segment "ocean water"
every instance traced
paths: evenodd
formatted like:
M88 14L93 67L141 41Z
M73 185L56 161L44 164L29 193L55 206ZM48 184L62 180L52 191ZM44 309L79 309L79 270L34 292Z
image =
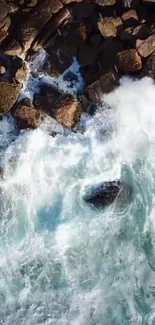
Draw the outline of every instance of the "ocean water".
M155 86L152 80L148 78L136 81L125 77L121 82L121 86L112 93L103 97L103 104L92 117L84 113L75 133L67 131L49 119L38 130L18 132L12 118L6 115L0 122L0 165L3 170L0 180L0 325L130 325L155 325L155 319ZM82 201L89 185L119 178L133 187L133 201L121 208L113 205L103 210L94 209ZM57 128L59 134L54 138L50 136L51 128ZM29 79L29 87L24 89L26 93L33 91L33 82Z

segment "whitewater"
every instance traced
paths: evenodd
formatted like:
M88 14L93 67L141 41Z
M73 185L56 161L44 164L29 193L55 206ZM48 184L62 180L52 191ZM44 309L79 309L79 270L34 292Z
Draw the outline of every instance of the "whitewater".
M129 78L122 78L120 87L110 94L103 96L103 103L92 116L84 112L80 122L73 132L65 130L55 122L47 119L40 129L18 132L13 119L9 115L0 120L0 164L1 168L0 189L0 325L12 325L124 325L155 325L155 85L151 79L133 80ZM122 207L115 204L102 210L92 208L84 202L83 197L89 186L100 182L119 179L132 186L133 194L132 202ZM24 91L30 95L36 80L32 78ZM59 133L56 137L50 136L53 129Z

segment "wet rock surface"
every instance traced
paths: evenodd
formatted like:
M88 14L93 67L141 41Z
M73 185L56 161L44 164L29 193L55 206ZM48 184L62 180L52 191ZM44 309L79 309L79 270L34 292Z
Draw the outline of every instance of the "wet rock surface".
M131 201L132 194L132 190L130 186L126 184L125 184L118 180L114 180L114 181L105 182L95 185L88 189L87 193L84 197L84 201L89 204L94 206L96 208L104 208L114 203L121 203L119 204L126 202L126 203Z
M26 128L34 129L38 128L41 124L43 120L43 116L39 110L35 109L31 101L27 98L23 99L16 108L13 114L19 128L22 129L28 129Z
M59 90L53 87L47 86L42 86L39 94L35 94L34 99L34 106L41 111L53 118L62 125L67 128L72 128L76 126L76 125L79 121L81 116L82 110L80 102L72 95L70 94L60 92Z

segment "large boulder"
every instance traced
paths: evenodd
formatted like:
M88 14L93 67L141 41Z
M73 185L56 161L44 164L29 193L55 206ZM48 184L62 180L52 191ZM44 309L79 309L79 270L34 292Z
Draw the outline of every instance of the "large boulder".
M125 50L119 53L118 56L118 62L117 66L120 72L123 73L128 73L137 71L141 69L142 67L142 62L141 58L135 49L128 49L130 50Z
M21 88L21 84L17 83L11 83L6 80L2 78L0 78L0 114L1 114L9 112L12 107L16 102L19 96Z
M155 33L153 34L146 39L144 40L139 40L139 38L136 42L136 48L138 52L141 57L148 57L155 49Z
M118 74L117 73L113 71L109 71L101 76L99 80L96 81L92 84L87 87L86 92L87 95L90 101L94 103L101 104L103 95L111 92L119 85L118 76Z
M69 68L73 62L73 60L72 56L65 52L60 49L56 49L58 50L53 51L53 53L52 53L48 56L47 57L44 64L44 68L47 73L52 77L56 78L60 76L63 72Z
M130 186L121 182L122 181L116 180L115 181L111 181L98 184L89 188L87 192L84 197L84 201L87 203L92 205L97 208L103 208L113 203L125 203L130 202L132 194L132 191Z
M43 116L39 110L35 109L31 101L27 98L21 101L21 102L17 107L13 114L14 118L15 118L20 129L28 129L26 128L34 129L38 128L41 124L43 120Z
M73 96L70 94L62 93L55 88L53 87L47 86L43 86L39 94L35 94L34 99L34 106L39 109L46 114L53 118L62 125L67 128L71 128L75 127L77 123L78 123L81 116L82 110L80 102Z
M122 21L120 17L104 17L106 18L101 18L98 23L98 27L101 34L104 38L115 37L119 34L121 30L123 25Z

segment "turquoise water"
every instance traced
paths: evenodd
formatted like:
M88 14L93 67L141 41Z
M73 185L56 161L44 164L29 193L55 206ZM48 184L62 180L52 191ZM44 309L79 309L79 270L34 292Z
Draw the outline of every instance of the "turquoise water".
M49 134L49 125L37 130L21 132L18 136L13 121L8 117L0 121L0 138L1 142L0 163L4 170L4 175L0 182L0 214L1 218L0 225L0 324L13 325L125 325L130 324L151 325L155 323L155 161L155 87L150 79L135 81L124 79L119 89L113 93L104 97L104 104L93 117L83 115L81 122L76 133L62 133L53 139ZM134 195L131 204L121 207L113 206L101 211L91 208L84 203L82 198L89 185L104 181L116 179L120 178L132 186Z

